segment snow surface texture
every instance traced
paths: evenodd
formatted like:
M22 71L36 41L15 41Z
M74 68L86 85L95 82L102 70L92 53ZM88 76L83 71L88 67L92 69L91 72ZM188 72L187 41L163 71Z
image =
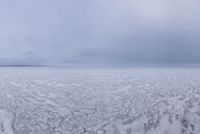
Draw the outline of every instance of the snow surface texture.
M0 68L0 134L200 134L200 70L192 68L182 68L138 69L75 69L53 68L22 68Z

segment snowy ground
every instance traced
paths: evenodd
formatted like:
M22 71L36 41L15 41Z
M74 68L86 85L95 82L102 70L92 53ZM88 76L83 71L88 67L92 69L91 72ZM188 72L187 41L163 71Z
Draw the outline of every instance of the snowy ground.
M0 134L199 134L200 130L200 69L194 68L137 68L133 69L129 68L111 69L76 69L54 68L0 68Z

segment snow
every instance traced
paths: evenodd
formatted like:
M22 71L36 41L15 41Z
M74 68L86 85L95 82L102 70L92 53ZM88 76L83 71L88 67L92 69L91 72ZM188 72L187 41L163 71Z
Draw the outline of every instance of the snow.
M32 67L6 67L0 69L0 134L199 134L200 130L200 69L196 68L106 68L102 69L94 68L74 68Z

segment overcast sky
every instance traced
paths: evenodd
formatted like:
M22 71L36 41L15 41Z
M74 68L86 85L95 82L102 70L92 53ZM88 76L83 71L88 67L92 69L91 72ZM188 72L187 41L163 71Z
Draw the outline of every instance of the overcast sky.
M200 0L0 0L0 64L6 64L10 63L17 64L41 64L52 63L50 64L65 63L103 64L133 64L168 63L196 63L200 62L200 12Z

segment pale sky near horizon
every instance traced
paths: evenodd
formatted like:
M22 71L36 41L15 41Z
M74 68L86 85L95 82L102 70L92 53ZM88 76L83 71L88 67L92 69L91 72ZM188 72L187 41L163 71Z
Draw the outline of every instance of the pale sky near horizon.
M132 64L143 63L147 64L152 63L200 63L200 41L199 37L200 33L200 1L196 0L83 0L9 0L0 0L0 64L8 61L16 64L33 60L34 65L39 61L46 63L54 63L75 62L97 64Z

